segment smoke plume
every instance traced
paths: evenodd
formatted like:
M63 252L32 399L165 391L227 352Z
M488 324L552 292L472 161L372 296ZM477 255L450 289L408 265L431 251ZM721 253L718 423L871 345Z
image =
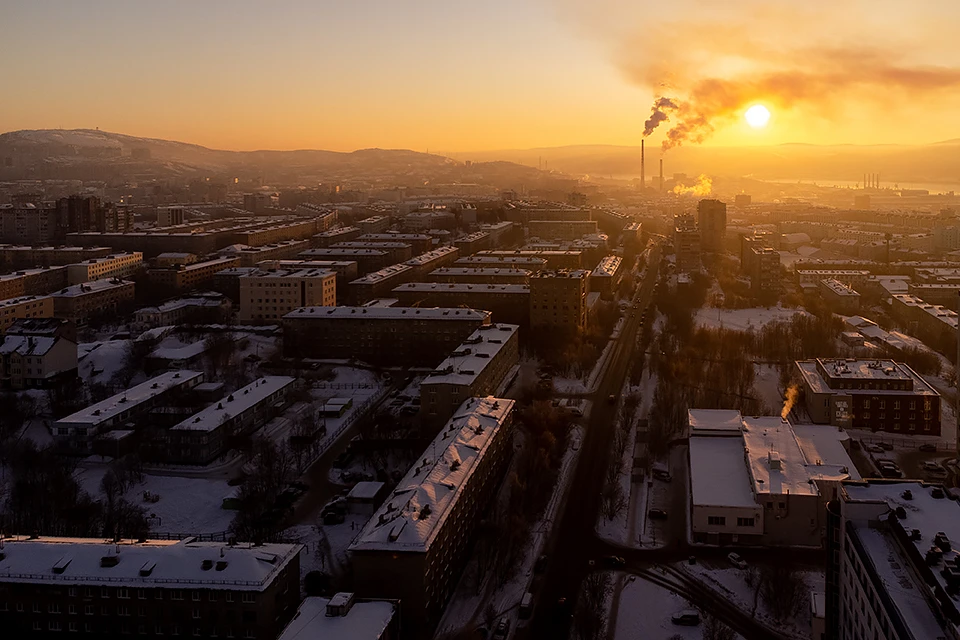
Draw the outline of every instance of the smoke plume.
M741 119L745 109L758 102L767 105L776 117L789 118L796 129L832 129L842 136L852 124L873 130L872 122L895 135L916 120L933 113L954 114L960 98L960 51L948 31L960 21L960 3L924 3L921 11L914 0L887 0L879 4L870 0L806 0L802 4L793 0L675 0L668 5L599 0L587 4L568 0L552 0L575 19L577 25L611 49L612 59L629 81L657 95L644 128L645 137L664 127L663 149L703 142L717 131Z
M688 195L698 197L709 196L712 192L712 181L708 176L701 174L694 185L690 186L679 184L674 187L673 193L679 195Z
M786 420L799 398L799 390L796 384L792 384L786 390L784 404L781 413L781 418Z

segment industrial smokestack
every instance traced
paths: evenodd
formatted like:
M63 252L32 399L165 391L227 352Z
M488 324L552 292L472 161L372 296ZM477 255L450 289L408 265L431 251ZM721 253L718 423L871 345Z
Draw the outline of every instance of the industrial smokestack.
M661 157L660 162L659 186L659 190L662 194L664 186L663 167L663 160Z
M645 190L645 141L643 138L641 141L641 191Z

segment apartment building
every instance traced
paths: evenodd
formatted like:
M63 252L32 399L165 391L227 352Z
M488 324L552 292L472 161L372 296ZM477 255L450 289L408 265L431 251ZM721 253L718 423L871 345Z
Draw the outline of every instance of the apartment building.
M491 251L481 251L477 255L483 257L489 256L494 257L513 258L528 257L545 259L545 269L558 270L564 269L575 270L583 267L583 252L579 250L538 250L526 251L522 250L508 251L493 250ZM524 268L519 264L515 264L519 268Z
M587 285L589 273L583 269L573 271L540 271L530 279L530 323L533 328L537 327L577 331L583 331L586 327L586 307Z
M362 235L362 231L358 227L348 226L328 230L314 235L311 239L311 248L326 248L338 243L354 241Z
M363 242L357 241L336 243L329 248L334 249L363 250L373 250L383 252L387 261L392 264L403 262L410 259L413 255L412 249L411 245L403 242Z
M147 307L137 310L135 316L135 322L138 327L145 329L177 325L195 318L205 318L209 317L211 322L219 322L230 309L230 301L224 294L209 292L188 297L171 300L155 307Z
M54 318L54 305L53 298L49 296L24 296L22 297L0 300L0 334L5 333L10 326L19 319L34 318Z
M148 269L147 276L150 284L168 291L177 291L186 290L209 286L217 273L226 269L239 266L239 259L234 257L223 257L194 263L176 268L164 269L154 268Z
M242 267L234 266L219 271L215 273L208 288L214 291L222 294L235 303L239 303L240 297L240 278L260 270L260 267Z
M676 258L676 267L678 271L687 273L700 271L701 265L701 241L700 230L697 228L692 215L674 216L674 228L673 239Z
M484 309L491 312L493 321L528 326L530 319L530 286L521 284L469 284L459 283L409 282L392 289L389 297L398 299L398 305L402 307L416 307L423 308L436 307Z
M281 260L292 259L311 247L310 240L300 239L302 240L290 240L257 246L248 246L233 250L230 246L221 251L221 255L228 257L235 257L239 259L239 266L246 267L255 266L262 261L271 260Z
M913 481L870 480L862 483L843 483L840 495L827 506L827 558L824 623L825 638L836 640L858 640L862 638L887 638L905 640L957 638L960 621L955 595L960 587L960 573L955 546L960 538L960 504L944 487Z
M67 266L67 275L68 281L71 285L106 279L127 278L135 274L143 266L143 255L139 252L113 254L98 258L92 258L80 263L71 264Z
M953 284L933 283L925 283L907 282L907 293L910 295L920 299L929 304L936 305L942 305L950 307L956 307L958 299L960 295L960 283Z
M77 376L77 341L47 330L35 331L26 323L15 323L8 331L0 345L0 383L3 387L16 390L35 388L49 388L65 378Z
M36 245L49 245L60 239L63 231L63 227L60 222L61 218L55 203L51 202L38 202L0 205L0 241L8 243Z
M512 420L513 400L488 397L466 399L431 444L357 536L349 548L353 561L356 593L368 597L399 599L403 603L404 630L426 634L434 628L458 583L482 514L495 493L510 456L512 444Z
M204 373L183 370L167 372L72 414L55 422L51 431L56 444L66 451L88 456L93 450L93 441L102 434L115 429L123 429L127 422L144 414L151 409L166 401L171 397L195 387L204 381Z
M544 239L565 240L576 240L585 235L590 235L598 233L598 226L596 221L588 220L532 220L527 224L528 236Z
M296 611L300 598L300 553L303 548L300 544L232 544L186 540L107 541L99 539L6 537L0 556L0 623L12 638L45 638L76 635L88 638L166 637L226 637L274 640Z
M491 312L470 309L450 308L423 309L386 307L309 307L296 310L283 318L284 352L289 357L335 358L354 359L381 365L434 366L480 326L491 322Z
M713 199L706 199L698 202L697 211L697 224L701 238L701 244L703 251L715 253L723 252L727 221L727 206L724 202Z
M5 299L23 296L44 295L68 285L67 267L57 266L23 270L8 274L0 275L0 299Z
M837 313L845 315L854 315L859 312L860 304L860 293L851 287L835 279L825 279L820 282L819 286L819 290L821 297L826 305L832 310Z
M462 236L454 240L454 244L459 250L462 255L467 256L472 255L482 250L489 249L496 245L493 245L490 233L483 231L477 231Z
M624 274L624 266L622 257L614 255L605 257L601 260L595 269L591 272L589 280L589 288L591 292L596 292L600 293L602 297L610 298L614 296L619 286Z
M357 277L361 277L369 273L377 271L393 264L390 260L386 251L377 249L354 249L329 247L312 249L303 252L297 257L309 261L343 261L355 262L357 266Z
M844 433L813 426L792 426L780 417L743 417L738 411L690 409L688 415L690 432L689 449L691 530L695 541L702 543L777 546L821 546L825 535L824 515L827 502L835 497L841 481L860 478L844 446L848 439Z
M866 270L820 269L797 269L796 273L799 286L803 289L818 289L820 281L827 279L833 279L852 287L856 288L860 288L866 285L870 277L870 271Z
M380 234L386 232L390 227L391 221L389 216L375 215L358 221L354 224L361 230L362 234Z
M451 265L459 258L460 250L454 246L442 246L415 256L403 263L415 269L415 276L419 279L423 279L430 273L438 269Z
M447 422L461 404L469 398L486 396L495 394L519 360L519 325L494 323L482 326L470 336L438 365L434 371L423 379L420 385L421 410L421 423L428 428L437 428Z
M109 280L99 280L69 286L52 294L55 317L79 323L83 323L91 318L115 313L124 306L133 302L135 295L135 283L123 280L113 279Z
M779 252L772 248L755 246L749 249L750 258L748 275L751 285L751 292L754 296L761 297L767 296L771 298L779 297L781 289L781 268Z
M300 307L315 306L336 306L336 272L322 269L285 269L283 270L259 270L240 277L240 301L239 320L244 323L279 322L284 315Z
M405 264L395 264L375 272L369 273L364 276L352 281L348 284L347 299L350 303L356 306L362 306L372 300L386 296L396 287L412 279L416 274L416 269Z
M527 255L523 256L493 256L481 253L472 256L462 257L456 260L453 266L460 268L479 268L488 269L492 268L509 269L522 269L536 272L547 268L547 262L546 258Z
M907 365L890 360L816 359L796 362L803 384L805 405L810 418L815 423L855 429L867 429L905 435L940 436L941 398L939 392Z
M184 206L180 205L174 205L170 206L161 206L157 207L157 218L156 223L157 227L164 227L176 225L180 225L184 223Z
M158 267L174 268L195 263L199 261L199 257L193 254L184 252L168 252L160 254L153 259L153 264Z
M642 223L638 222L629 222L623 229L622 234L624 245L628 247L639 248L642 244Z
M320 597L308 597L303 600L293 618L277 640L315 640L324 639L361 640L399 640L400 605L399 601L367 599L357 599L353 593L341 592L330 598Z
M167 440L167 454L170 462L195 465L206 465L227 451L234 438L247 435L265 424L278 413L277 407L285 403L287 395L297 387L297 378L282 376L268 376L260 378L169 429L166 434Z
M520 269L493 267L492 268L451 266L453 267L443 267L430 272L425 280L435 282L470 284L528 284L533 272L527 269Z
M108 247L72 247L46 246L0 245L0 267L10 269L31 269L39 267L61 266L110 255L113 251Z
M400 233L366 233L358 236L354 241L359 242L380 244L385 243L389 244L396 243L401 243L410 245L414 256L424 253L433 249L433 240L428 234Z
M923 300L908 294L893 294L891 298L891 313L906 324L910 332L915 334L929 344L933 345L939 350L953 352L956 345L958 314L952 308L942 305L929 304Z

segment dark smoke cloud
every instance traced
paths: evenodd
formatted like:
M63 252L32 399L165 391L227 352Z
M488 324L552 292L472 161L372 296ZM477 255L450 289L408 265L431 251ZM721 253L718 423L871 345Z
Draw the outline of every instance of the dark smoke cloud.
M644 137L648 136L663 122L669 119L668 113L677 110L678 106L673 100L665 97L659 97L653 105L650 118L645 121Z

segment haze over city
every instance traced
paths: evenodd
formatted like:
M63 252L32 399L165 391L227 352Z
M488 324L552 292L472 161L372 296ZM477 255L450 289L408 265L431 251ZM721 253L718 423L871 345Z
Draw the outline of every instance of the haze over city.
M0 623L4 638L347 640L956 640L960 638L960 94L959 3L942 0L591 0L118 1L10 0L0 3L4 58L0 71Z

